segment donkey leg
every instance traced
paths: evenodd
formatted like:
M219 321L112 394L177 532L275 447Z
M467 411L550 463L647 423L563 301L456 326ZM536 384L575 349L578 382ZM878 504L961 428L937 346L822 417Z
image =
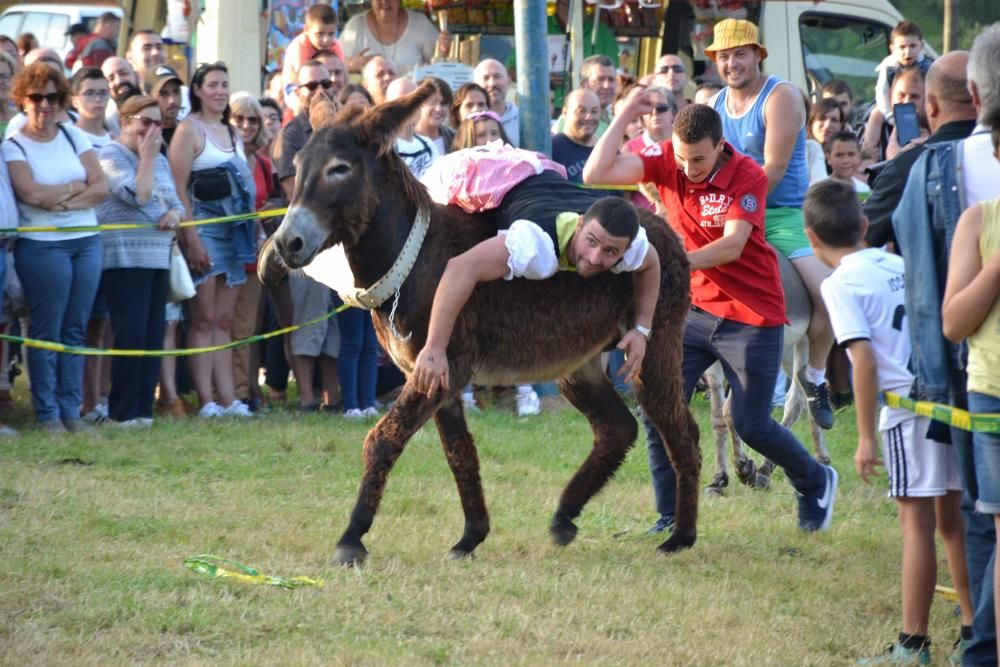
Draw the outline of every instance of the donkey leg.
M638 398L646 420L653 425L663 443L676 475L676 520L672 536L657 548L658 553L669 553L692 546L695 542L699 492L698 488L701 464L699 445L699 428L690 411L681 374L681 346L655 337L650 341L637 389ZM709 363L692 362L693 374L689 380L693 391L694 380Z
M440 406L434 417L448 463L455 478L465 517L465 525L462 537L451 549L449 554L451 558L471 557L476 547L484 541L490 529L488 512L485 503L479 469L479 462L473 439L467 427L461 402L456 398Z
M730 394L726 399L723 409L724 421L726 425L733 450L733 462L737 477L743 485L754 486L757 475L757 467L755 461L747 454L742 440L735 429L732 412L732 395Z
M579 516L586 503L597 493L619 468L637 435L637 427L635 419L613 387L600 364L599 356L595 358L558 383L561 392L571 404L583 413L591 424L594 436L593 446L591 452L563 491L550 527L550 534L557 545L564 546L572 542L578 530L573 520Z
M339 540L332 560L332 564L351 565L364 563L367 553L361 539L369 530L379 506L390 471L411 437L430 418L437 406L438 400L430 400L407 383L398 399L367 435L363 450L364 468L357 499L347 528Z
M705 372L704 377L707 384L711 410L711 422L714 436L716 471L711 482L705 488L705 494L723 496L724 488L728 486L727 441L728 430L723 410L724 400L723 378L721 366L717 362Z

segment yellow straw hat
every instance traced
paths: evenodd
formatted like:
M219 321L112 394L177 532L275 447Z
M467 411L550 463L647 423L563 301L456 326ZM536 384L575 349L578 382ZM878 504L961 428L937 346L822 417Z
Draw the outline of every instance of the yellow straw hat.
M726 50L742 46L752 45L760 50L761 60L766 59L768 54L767 49L760 43L758 27L752 21L737 19L726 19L715 24L714 29L713 43L705 49L705 55L714 62L718 51Z

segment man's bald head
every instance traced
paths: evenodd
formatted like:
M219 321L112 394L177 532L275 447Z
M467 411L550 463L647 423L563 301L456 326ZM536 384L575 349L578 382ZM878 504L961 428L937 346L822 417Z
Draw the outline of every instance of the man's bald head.
M416 83L412 80L404 77L395 79L390 82L386 90L386 101L392 101L415 91L417 87Z
M24 58L24 65L26 66L38 61L42 61L51 68L61 73L63 72L63 61L55 50L48 48L37 48L30 51Z
M377 104L385 101L385 93L390 82L398 77L395 66L391 61L381 56L375 56L366 63L362 71L363 85L369 92Z
M943 55L934 62L928 71L925 83L925 109L931 131L935 133L942 124L959 120L975 119L976 114L968 88L966 75L969 55L967 51L952 51Z
M595 134L597 130L601 113L601 104L600 99L596 93L588 89L581 89L573 90L566 98L564 109L565 120L564 125L564 134L572 140L582 145L592 146L596 138Z

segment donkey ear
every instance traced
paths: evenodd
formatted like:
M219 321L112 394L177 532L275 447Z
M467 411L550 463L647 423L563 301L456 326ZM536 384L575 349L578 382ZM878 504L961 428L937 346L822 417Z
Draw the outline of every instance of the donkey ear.
M416 90L409 94L392 101L381 104L368 112L360 119L361 131L368 141L381 147L382 152L389 151L399 130L410 117L417 113L423 103L439 91L437 84L428 78Z
M333 125L337 114L337 108L334 102L330 100L324 95L318 94L312 98L309 108L309 118L310 124L314 132Z

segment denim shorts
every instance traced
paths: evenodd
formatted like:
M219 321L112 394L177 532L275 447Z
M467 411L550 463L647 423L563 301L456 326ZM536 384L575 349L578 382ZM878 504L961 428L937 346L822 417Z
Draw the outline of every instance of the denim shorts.
M223 237L214 234L202 232L206 227L198 227L198 234L211 262L211 266L207 272L198 276L192 276L195 286L202 284L212 277L225 274L226 287L240 286L246 282L246 270L244 264L238 261L236 257L234 244L231 236Z
M1000 514L1000 434L974 432L972 436L973 442L975 470L979 496L976 500L976 511L982 514L995 515ZM968 397L969 411L975 413L1000 414L1000 397L969 391Z

